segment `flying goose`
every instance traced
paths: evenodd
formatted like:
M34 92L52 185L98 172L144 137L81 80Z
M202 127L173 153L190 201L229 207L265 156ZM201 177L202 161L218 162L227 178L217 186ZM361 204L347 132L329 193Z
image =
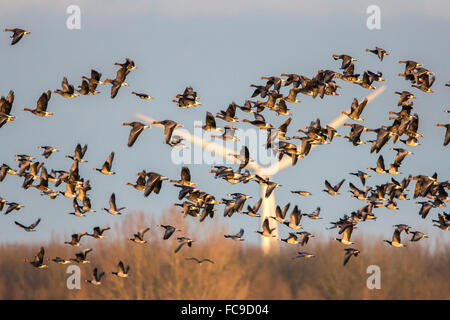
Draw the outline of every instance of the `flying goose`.
M7 122L14 121L16 117L11 115L11 111L14 100L15 95L13 90L10 90L7 97L0 97L0 128Z
M82 84L77 87L81 90L75 90L78 92L84 95L95 95L100 93L100 92L96 90L98 85L104 85L104 82L100 80L102 74L98 72L95 70L91 69L91 78L84 76L80 77L83 79Z
M246 201L251 198L253 197L251 196L240 193L230 193L226 195L228 196L232 196L235 202L235 211L240 212L242 212L244 206Z
M389 149L397 152L395 159L394 158L394 163L400 165L406 156L409 155L413 154L413 153L405 149L401 148L393 148L393 147Z
M265 237L276 237L276 235L272 232L276 229L274 228L271 229L270 226L269 219L266 217L262 225L262 231L256 230L255 232L259 233L260 234Z
M66 158L69 158L73 160L81 163L85 163L89 161L84 160L83 158L87 150L88 146L86 143L82 148L80 143L78 143L74 151L74 156L66 155Z
M0 182L2 182L5 178L7 174L17 175L17 172L10 168L8 165L4 164L0 167Z
M216 122L214 117L212 113L210 112L206 112L206 114L205 125L201 126L195 125L195 128L201 128L206 131L212 131L216 132L217 131L223 131L223 129L219 127L216 126Z
M272 124L268 123L262 115L258 113L254 113L255 120L252 121L247 119L243 119L242 122L246 122L251 124L261 129L270 129L274 128Z
M351 235L355 227L353 223L346 223L341 229L339 232L339 234L343 234L342 238L333 238L333 240L336 240L342 243L342 244L349 245L354 244L354 243L350 241Z
M76 198L74 195L73 200L73 204L74 212L71 212L68 214L73 215L74 215L78 217L85 217L85 213L82 208L78 203Z
M83 250L82 251L75 254L75 258L71 258L70 260L75 262L84 264L89 263L91 262L87 260L86 261L87 255L87 254L93 250L92 248L88 248Z
M337 55L339 54L334 54L331 56L335 59L334 60L342 59L342 64L340 68L341 69L347 69L353 61L357 61L357 59L345 54Z
M71 239L71 241L65 241L64 244L68 244L75 247L79 247L81 245L80 241L83 236L88 235L88 233L86 232L82 232L78 233L72 234Z
M109 213L113 215L120 215L121 213L120 211L125 209L126 207L117 208L116 203L115 195L113 192L110 197L109 204L109 209L105 208L102 208L102 210L104 210Z
M290 110L287 106L285 100L280 100L275 106L272 110L276 112L278 116L279 115L288 116L292 116L292 113L288 111ZM300 101L295 99L294 101L295 103L299 103Z
M267 90L268 89L273 85L273 89L276 90L280 90L281 86L281 84L285 82L286 81L281 79L281 78L274 76L269 76L271 77L262 76L264 77L260 77L260 79L264 80L268 80L267 81L265 86Z
M401 91L403 92L396 91L393 93L400 95L400 97L397 105L400 106L401 106L410 99L415 99L416 97L411 93L407 91Z
M182 143L182 141L186 140L182 137L178 135L173 135L171 138L171 139L168 144L170 146L174 148L187 148L187 146ZM226 130L225 133L223 134L226 134Z
M368 70L367 73L371 80L379 82L383 82L386 80L382 78L382 73L378 71L377 73L371 72L373 71Z
M117 96L119 89L124 86L130 86L125 81L127 76L130 72L130 69L129 69L125 67L122 67L117 71L115 79L105 79L104 83L108 83L112 84L110 97L113 99Z
M315 255L305 252L299 252L297 253L299 254L291 259L304 258L310 258L315 257Z
M254 98L258 96L259 95L262 97L260 98L265 98L267 95L269 91L269 89L264 86L257 85L251 84L250 87L255 88L251 96L251 98Z
M47 107L51 96L51 92L49 89L48 91L43 93L40 97L37 102L37 105L35 109L24 108L23 111L28 111L39 117L44 117L53 116L53 113L47 112Z
M93 273L93 279L91 280L85 280L85 281L94 285L100 285L101 283L101 279L105 274L105 272L103 272L99 273L97 268L94 268Z
M333 187L326 179L325 182L325 187L328 188L321 191L326 192L329 194L333 196L341 194L338 192L340 188L345 181L345 179L343 179L337 184Z
M302 232L296 232L296 234L300 235L299 243L302 246L306 245L311 237L313 237L315 236L310 233L305 231L300 231Z
M144 196L147 197L153 192L157 194L159 194L160 191L162 186L162 182L165 180L168 180L168 178L157 173L153 172L149 172L148 174L147 172L147 179L146 186L144 192Z
M229 200L227 199L222 199L220 203L221 204L225 204L226 206L224 210L224 217L231 217L236 211L236 200L234 199Z
M58 264L68 264L72 262L70 261L60 257L56 257L52 259L48 259Z
M240 155L235 154L231 154L233 157L240 161L239 169L238 170L239 172L244 168L247 166L250 161L250 155L249 150L247 146L243 146L239 154Z
M123 126L131 126L132 128L129 135L128 142L128 147L132 147L140 134L141 134L144 129L147 129L151 127L140 122L134 121L135 122L127 123L122 123Z
M410 240L410 241L415 242L416 242L424 238L429 238L429 236L419 231L411 231L411 232L413 235L411 239Z
M290 232L288 238L284 239L281 238L277 238L277 240L285 242L289 244L298 244L299 242L297 237L295 233Z
M364 51L369 52L370 52L377 55L381 62L382 61L383 61L384 56L391 54L389 53L385 50L379 47L375 47L375 49L367 49Z
M272 181L268 179L262 178L261 176L257 175L255 175L256 180L254 180L260 184L264 184L266 185L265 198L271 197L270 196L275 188L277 187L281 187L282 185L279 184Z
M204 262L208 262L213 264L215 262L207 258L204 258L200 260L200 259L193 257L189 257L184 259L187 260L198 262L196 263L200 264Z
M365 142L361 140L360 139L362 133L368 129L363 126L358 124L352 124L344 123L344 126L350 126L351 128L351 130L349 136L348 136L343 137L347 139L355 146L359 146L357 145L365 144Z
M94 170L99 172L105 175L113 175L116 173L112 171L111 172L112 162L113 162L115 153L113 152L111 152L107 159L104 163L101 169L97 168L94 168Z
M112 84L111 89L111 99L114 99L117 95L118 92L121 87L127 87L129 86L127 82L125 82L126 78L130 72L130 69L126 68L127 67L123 67L118 70L117 69L116 78L114 79L105 79L104 83L110 83Z
M196 91L191 87L186 87L183 93L184 94L178 94L174 97L178 99L179 100L173 100L171 101L175 103L181 108L188 108L195 107L199 105L201 105L201 103L197 101L199 98Z
M15 202L6 202L6 204L8 207L4 213L5 216L14 210L18 211L22 208L26 206L19 204Z
M91 69L91 78L87 78L86 76L82 76L81 78L89 81L89 85L91 88L91 84L99 85L103 85L104 83L104 82L100 80L102 75L102 74L97 71L93 69ZM92 88L95 90L96 88L96 86Z
M183 186L191 186L196 185L195 183L191 182L191 176L190 171L188 167L182 167L181 172L181 179L179 180L169 180L169 182L179 184Z
M47 159L52 155L52 153L60 151L58 149L50 146L38 146L38 149L44 149L44 151L42 155L43 156Z
M125 58L125 62L121 64L122 63L114 63L114 65L121 66L123 68L125 68L131 70L137 69L133 60L129 58Z
M252 108L251 102L250 100L246 100L243 106L241 106L237 105L237 108L238 106L240 110L246 113L253 113L257 112Z
M6 28L5 27L4 32L11 32L13 33L10 38L12 38L11 45L14 45L20 41L24 35L27 35L32 33L19 28L10 29Z
M30 263L33 267L40 268L48 268L48 266L44 264L44 257L45 251L43 247L41 247L38 253L35 257L33 261L32 259L31 261L26 258L23 260L27 263Z
M261 215L257 213L259 210L261 206L262 202L262 197L252 208L249 204L247 207L247 211L246 212L242 212L240 213L246 214L252 217L260 217Z
M106 237L103 234L105 231L110 230L110 227L101 228L98 226L93 228L93 232L92 234L86 233L86 235L93 237L97 239L103 239Z
M62 90L58 89L52 92L59 94L64 97L67 98L74 98L79 96L76 92L75 94L74 86L69 84L67 79L68 78L64 77L62 83Z
M366 179L372 177L366 173L362 171L358 170L358 172L354 173L349 173L349 174L357 176L359 179L360 177L360 179L362 183L364 187L365 185Z
M119 271L115 272L112 272L112 274L122 278L124 278L128 277L129 269L130 271L130 266L125 267L122 261L119 261L118 265Z
M434 77L436 76L430 76L429 74L425 74L419 78L420 85L412 84L411 86L419 89L424 92L430 93L434 93L434 90L431 89L431 87L434 83L436 78ZM412 74L416 77L416 73Z
M31 185L28 187L32 187L37 189L41 191L42 192L49 192L53 191L52 189L48 187L48 175L47 171L45 167L42 167L41 172L39 185Z
M353 248L347 248L343 250L347 251L346 252L344 256L344 260L343 265L345 266L348 262L352 256L353 256L357 257L360 252L361 251Z
M131 94L135 95L141 99L146 100L152 100L155 98L147 94L142 93L138 93L134 91L132 91Z
M365 107L368 102L368 100L366 97L360 104L356 98L354 98L352 103L350 113L346 112L342 112L342 113L351 119L357 121L364 121L364 119L360 118L360 116Z
M15 224L24 229L25 231L30 232L36 231L35 229L38 224L39 224L41 220L39 217L34 223L28 226L26 226L16 221L15 220Z
M405 65L404 75L409 75L413 73L414 69L415 69L418 67L422 67L423 65L412 60L406 60L405 61L401 61L397 62L400 64L404 63Z
M63 195L68 198L76 198L76 192L74 184L68 183L66 185L66 190L65 192L59 191L59 194Z
M434 203L430 201L425 201L421 202L415 202L422 205L420 209L419 214L423 219L425 219L429 213L431 209L435 207Z
M307 214L305 213L301 215L306 216L308 216L308 218L313 219L324 219L318 215L320 215L321 208L319 207L317 207L315 211L314 210L311 214Z
M143 239L145 233L151 229L147 227L145 228L140 229L137 233L133 235L133 238L128 239L136 243L142 244L147 243L147 241Z
M300 195L301 196L309 196L313 194L307 191L291 191L291 193Z
M244 229L241 228L239 232L237 234L231 235L224 235L225 238L229 238L236 241L244 241L243 237L242 239L244 233Z
M406 245L402 244L401 241L400 234L401 236L402 229L398 228L396 228L393 235L392 240L393 241L385 240L382 241L389 243L391 246L396 247L406 247Z
M175 250L174 249L174 253L176 253L180 251L182 247L186 244L190 247L192 247L192 243L195 242L189 238L185 237L178 237L177 240L179 244Z
M234 122L239 122L237 117L235 116L236 110L236 108L239 106L234 102L232 102L225 111L222 110L216 114L216 118L221 119L227 122L236 123Z
M271 216L268 218L271 218L283 224L286 220L285 219L286 214L290 207L290 203L289 203L282 208L279 206L276 207L275 213L275 217Z
M235 132L237 129L237 128L230 125L226 125L224 128L224 131L222 135L212 135L212 137L219 138L220 138L225 141L240 141L240 139L235 136Z
M380 155L377 161L377 166L376 168L372 168L370 167L366 169L370 170L377 172L375 173L383 174L387 173L384 163L384 159L382 155Z
M88 81L84 80L83 80L81 85L80 85L77 87L79 88L74 90L82 95L90 95L89 85ZM98 91L95 91L95 94L94 92L90 94L92 95L99 93Z
M164 144L169 144L170 141L174 130L177 128L183 127L183 125L179 124L176 122L172 120L164 120L162 121L153 121L153 124L160 124L164 126L164 135L165 139Z
M161 224L157 226L165 229L163 240L166 240L170 238L174 232L178 232L182 231L170 225L165 225Z
M450 230L450 214L446 214L445 212L442 214L438 214L438 220L432 220L432 222L438 223L432 225L435 226L443 230L448 231Z
M290 217L289 221L286 221L282 222L282 223L290 228L295 230L302 229L302 227L300 223L301 222L302 214L297 205L296 205L290 215Z

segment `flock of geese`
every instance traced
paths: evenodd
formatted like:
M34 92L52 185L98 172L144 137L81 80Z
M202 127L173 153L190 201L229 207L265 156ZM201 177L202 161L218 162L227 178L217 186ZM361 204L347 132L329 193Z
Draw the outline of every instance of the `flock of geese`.
M240 122L236 114L238 109L245 114L254 114L254 120L240 120L267 132L267 142L264 146L277 154L280 161L286 156L291 158L293 165L308 155L313 145L326 145L332 143L333 139L342 136L331 126L322 126L318 118L305 128L297 130L298 136L287 137L290 117L278 127L267 122L261 112L274 111L277 115L292 116L287 103L301 103L297 98L300 93L314 98L340 95L338 80L361 86L369 90L375 89L374 83L384 81L381 72L364 71L363 75L355 72L356 58L345 54L333 54L332 58L342 61L339 72L328 70L320 70L312 78L296 74L283 74L279 76L261 77L266 83L259 85L252 84L252 97L241 106L234 102L214 116L211 112L207 112L203 130L223 133L214 138L226 140L237 141L234 132L238 129L230 124ZM377 218L374 213L375 208L384 207L390 210L398 210L397 202L410 199L407 193L409 184L415 180L413 199L422 198L419 214L425 220L432 209L442 207L450 200L448 196L449 182L439 180L437 174L409 176L400 181L393 177L383 185L365 186L371 175L361 170L349 174L357 177L359 182L349 182L349 191L353 197L365 203L362 207L331 223L330 229L337 229L340 236L333 239L345 246L355 245L350 238L358 223ZM73 216L85 217L87 213L93 213L89 193L91 189L90 181L83 178L79 169L88 162L85 158L88 146L79 144L75 147L73 155L65 155L73 162L68 170L47 170L44 162L36 161L35 157L24 154L16 155L18 170L4 164L0 168L0 183L9 175L23 179L22 188L27 189L37 189L44 196L54 199L60 196L73 199ZM214 217L218 205L224 204L224 216L229 217L236 213L258 218L263 199L259 199L254 205L245 205L250 196L242 193L229 194L219 201L211 194L201 190L192 180L189 167L182 167L179 180L171 179L159 173L143 170L137 173L137 180L126 184L141 192L147 197L152 194L159 194L165 181L179 189L178 200L183 202L174 204L182 208L183 215L197 218L200 222ZM367 143L371 144L370 153L379 153L390 141L412 147L419 145L419 139L423 137L419 130L419 116L413 109L414 93L402 90L399 94L398 110L390 112L389 123L374 129L364 127L362 115L368 101L353 99L349 111L341 112L355 122L344 124L351 129L343 138L356 147ZM302 212L297 204L285 219L291 207L289 203L283 207L277 205L275 215L264 219L261 230L255 231L263 237L275 238L288 244L305 246L314 235L302 229L302 219L322 219L320 207L310 213ZM67 98L99 94L97 86L111 83L111 98L115 98L122 87L127 86L126 76L137 68L132 60L128 58L122 63L113 63L119 68L114 79L101 80L102 74L92 69L90 77L83 76L81 85L77 89L64 77L60 88L52 92ZM246 168L250 160L249 148L243 147L242 152L234 155L239 167L213 166L209 172L217 179L222 179L232 184L254 182L266 186L265 198L269 197L274 189L283 186L267 178L253 174ZM399 61L406 66L400 75L411 83L412 87L431 94L435 74L413 60ZM379 174L398 175L402 163L412 152L400 147L391 147L396 154L388 168L381 153L375 166L367 169ZM394 225L392 240L383 240L393 247L406 247L401 238L402 232L412 235L410 241L415 242L429 236L404 224ZM153 121L153 124L164 126L164 143L173 148L184 147L182 137L173 135L174 130L183 126L172 120ZM173 101L180 109L191 108L201 105L197 92L191 87L187 87L184 92L176 95ZM7 96L0 99L0 128L17 118L11 114L15 94L12 89ZM70 240L63 243L75 247L80 247L82 238L86 236L101 240L110 228L97 226L91 233L83 232L72 235ZM22 109L39 117L54 116L47 110L52 93L49 89L40 96L34 109ZM122 124L131 127L128 137L127 147L132 147L143 132L152 126L135 121ZM48 260L58 264L89 263L88 254L94 249L85 248L68 259L57 257ZM0 197L0 211L4 210L5 215L22 209L24 205ZM101 167L93 169L104 175L115 175L113 164L115 153L111 152ZM110 195L109 206L101 209L112 215L121 215L125 207L118 206L118 201L114 193ZM324 181L325 192L332 196L338 196L346 178L338 182ZM286 238L277 238L270 227L269 218L291 230ZM450 214L440 212L434 226L448 232L450 225ZM37 268L48 268L44 259L45 251L43 246L33 260L24 260ZM163 240L169 240L175 233L183 232L173 225L157 225L163 232ZM143 227L128 240L141 245L146 244L145 235L151 228ZM177 244L175 254L185 247L191 247L195 241L185 235L176 237ZM12 33L12 46L31 33L17 28L4 30ZM360 250L348 246L344 251L344 266L353 257L360 255ZM124 278L128 276L130 268L121 261L113 275ZM85 280L94 285L99 285L105 273L95 267L92 280ZM365 51L375 54L381 62L389 53L384 49L377 47ZM42 156L47 159L59 150L52 146L37 146L43 151ZM223 235L227 239L244 242L244 228L237 233ZM36 231L41 219L28 226L16 221L16 225L28 232ZM450 124L436 124L446 128L444 146L448 145L450 138ZM315 257L312 253L301 251L293 259ZM190 257L187 261L215 263L211 259ZM375 133L373 140L362 141L361 137L364 132ZM141 99L152 100L150 95L133 91L132 94ZM291 192L301 197L311 196L312 192L301 190ZM216 118L228 123L222 128L217 125ZM286 96L281 93L282 88L290 89ZM61 190L55 189L60 185L65 187Z

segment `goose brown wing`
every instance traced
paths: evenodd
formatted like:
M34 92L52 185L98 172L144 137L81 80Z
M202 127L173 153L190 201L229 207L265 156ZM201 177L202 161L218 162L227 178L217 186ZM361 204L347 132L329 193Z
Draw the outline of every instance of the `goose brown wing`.
M42 263L44 259L44 256L45 252L44 247L41 247L40 250L36 256L35 259L36 262Z
M128 145L130 148L134 144L136 140L143 130L143 127L144 125L140 123L133 123L133 125L129 135L128 141Z
M377 167L381 169L385 170L385 168L384 159L382 155L380 155L377 161Z
M110 197L109 204L111 210L116 210L115 195L113 192Z
M181 174L181 180L189 182L191 181L191 176L190 171L188 167L182 167Z
M113 159L114 161L114 157L115 153L113 152L111 152L103 166L105 168L108 170L111 170Z
M260 200L254 205L253 210L255 212L256 212L260 209L262 202L262 198L260 198Z
M37 108L36 106L37 111L44 111L44 113L47 109L49 98L51 94L51 91L46 92L48 93L42 93L42 94L38 100L37 103Z
M211 112L207 112L206 116L206 120L205 121L207 126L209 127L216 128L216 122L214 117L212 113Z

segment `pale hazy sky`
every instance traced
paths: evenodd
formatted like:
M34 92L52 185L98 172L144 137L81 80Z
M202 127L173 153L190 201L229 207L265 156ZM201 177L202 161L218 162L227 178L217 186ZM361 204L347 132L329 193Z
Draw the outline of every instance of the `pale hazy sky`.
M450 89L443 86L449 79L449 1L363 1L359 2L249 1L136 1L132 4L121 1L35 1L2 1L0 7L1 27L21 27L33 33L11 47L8 33L0 33L0 60L1 66L0 95L6 95L11 88L17 93L12 113L18 119L0 129L0 161L15 167L14 154L26 153L42 161L37 145L52 145L62 150L45 160L47 169L69 169L71 161L63 156L72 153L76 143L88 144L87 164L80 164L81 177L91 180L93 190L89 193L96 212L85 219L67 215L72 211L72 200L61 197L51 200L40 196L36 189L21 189L22 179L9 175L0 186L0 196L25 205L25 209L0 217L0 242L21 241L32 242L49 239L53 232L67 236L73 232L86 231L97 225L112 225L121 218L101 212L112 192L116 193L118 205L127 207L126 215L140 209L157 216L175 203L178 189L165 182L160 195L144 198L142 193L124 185L133 182L139 170L155 171L171 178L178 178L181 167L170 163L170 147L162 144L162 132L154 127L143 133L131 149L126 146L129 129L120 123L136 120L136 113L143 113L158 119L174 119L192 131L194 120L204 120L206 110L215 113L234 101L240 105L253 93L249 85L265 83L258 77L290 73L303 74L312 77L318 69L338 70L341 63L330 58L333 53L347 53L357 58L356 71L382 71L388 89L364 110L365 125L372 128L390 124L387 113L398 109L396 91L408 90L417 95L414 111L420 114L421 147L409 147L415 154L406 158L401 167L402 176L438 173L440 181L449 179L449 148L442 145L445 129L434 127L437 122L449 123L450 116L442 111L449 106ZM356 147L337 137L331 145L319 147L296 166L280 173L273 178L284 186L276 191L277 204L283 205L290 202L308 213L321 205L323 220L303 220L304 229L313 233L323 233L330 222L361 207L364 203L349 197L348 181L360 186L359 180L347 173L375 166L378 155L369 153L369 145ZM66 99L54 94L47 110L56 114L53 118L42 119L20 110L24 107L33 107L42 91L59 88L63 76L76 85L93 68L103 73L103 78L116 76L114 62L122 61L126 56L134 59L138 68L126 78L131 87L121 89L115 100L109 98L110 86L99 86L100 95ZM289 105L294 115L288 135L319 117L325 125L350 106L353 97L362 98L371 92L363 88L339 80L341 97L326 96L323 100L301 95L302 103ZM368 233L390 239L393 224L406 223L433 236L444 233L430 225L442 208L432 210L425 221L418 216L419 206L413 201L398 201L400 209L395 212L382 208L375 210L378 220L361 223L355 234ZM254 182L244 185L231 185L208 174L209 165L188 165L197 185L220 199L230 192L242 192L255 196L248 203L252 204L259 198L259 186ZM404 69L397 61L414 59L436 73L435 94L420 92L396 75ZM244 227L248 241L260 240L252 231L260 228L259 220L236 214L230 219L221 218L224 206L220 205L216 216L230 225L232 232ZM187 86L193 86L201 98L202 106L182 111L170 101ZM366 7L375 3L381 7L381 30L369 30L366 26ZM72 3L81 7L81 30L68 30L66 9ZM114 163L115 176L104 176L91 169L101 165L111 151L117 152ZM334 184L344 177L348 179L341 190L342 196L333 197L321 192L325 178ZM13 220L31 224L38 216L43 219L36 233L26 233L15 226ZM377 57L363 50L380 46L392 53L380 63ZM387 182L392 176L375 174L367 181L370 186ZM381 150L387 164L395 157L391 142ZM130 91L147 92L157 98L150 102L137 99ZM279 126L286 118L265 111L267 121ZM312 197L302 198L292 195L289 190L306 189L313 193ZM363 140L372 140L376 134L364 133ZM237 117L250 119L248 115L238 111ZM288 230L281 225L280 232L284 237ZM341 134L348 134L349 128L338 129ZM330 238L337 232L327 232ZM221 127L226 123L216 120ZM246 123L238 127L249 128Z

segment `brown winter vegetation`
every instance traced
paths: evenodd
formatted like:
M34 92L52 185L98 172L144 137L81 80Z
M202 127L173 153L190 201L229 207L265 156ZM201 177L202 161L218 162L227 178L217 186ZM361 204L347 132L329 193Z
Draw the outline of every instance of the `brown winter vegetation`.
M101 240L85 237L81 241L83 245L77 249L62 243L66 240L55 236L51 243L30 245L26 244L3 244L0 248L0 299L450 299L450 248L436 246L435 250L428 249L431 242L440 239L429 239L426 246L419 242L405 248L391 248L379 239L355 238L362 253L343 267L344 246L336 241L313 238L306 247L280 243L280 253L264 256L257 246L224 238L227 228L215 221L206 221L201 224L189 222L189 217L183 219L178 212L172 211L158 221L142 213L131 213L105 233L106 238ZM37 269L24 262L22 258L33 258L42 244L46 251L45 259L59 256L68 259L82 248L92 247L93 251L88 256L89 264L80 265L82 278L81 290L68 290L66 284L69 275L66 271L68 265L60 265L48 260L49 269ZM176 254L172 253L176 245L175 235L169 240L162 240L163 229L155 227L159 222L172 224L183 230L179 235L186 235L195 240L191 248L185 246ZM367 279L370 275L365 272L369 265L378 265L381 270L381 290L369 290L366 286ZM152 229L144 236L149 242L143 245L134 243L127 239L145 225ZM100 286L94 286L83 281L90 278L94 266L107 273ZM131 266L130 277L123 279L112 275L110 271L116 271L119 260ZM292 260L298 250L315 253L316 258ZM216 262L199 264L184 259L188 257L209 258Z

